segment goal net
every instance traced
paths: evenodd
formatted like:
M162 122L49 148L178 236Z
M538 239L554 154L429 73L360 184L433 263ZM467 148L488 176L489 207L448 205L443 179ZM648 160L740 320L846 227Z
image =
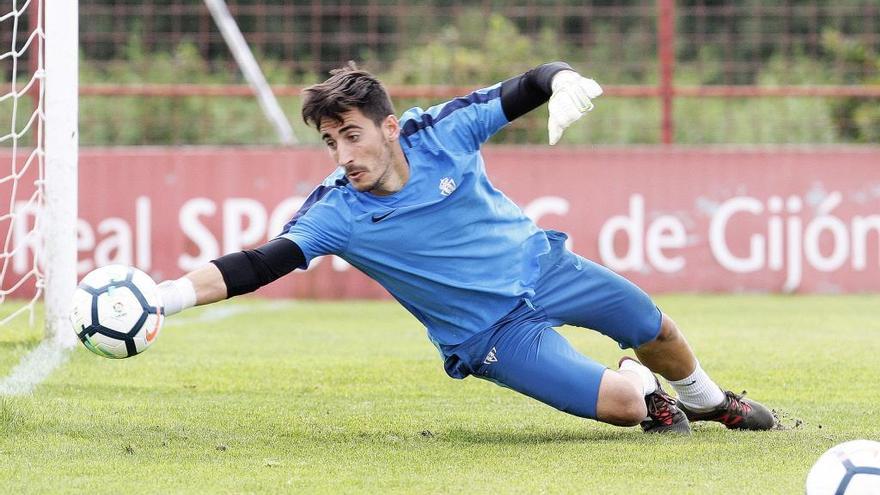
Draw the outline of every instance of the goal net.
M46 336L67 343L72 341L65 314L76 282L77 167L77 90L78 28L76 0L11 0L0 8L0 78L0 145L0 193L0 324L6 324L18 318L28 318L33 325L40 299L44 301Z

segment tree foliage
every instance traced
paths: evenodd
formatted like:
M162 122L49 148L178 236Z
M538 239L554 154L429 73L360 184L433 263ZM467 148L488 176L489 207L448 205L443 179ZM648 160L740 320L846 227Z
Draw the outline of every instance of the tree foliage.
M496 83L543 62L562 59L604 84L656 84L658 79L656 5L634 0L552 0L463 2L459 0L357 0L318 2L311 0L227 0L269 80L275 84L304 84L321 80L329 69L352 58L390 84L437 84L478 87ZM880 15L877 0L743 0L677 0L675 82L681 85L743 84L775 85L796 84L880 84L880 41L869 27ZM85 0L79 5L90 17L80 24L82 43L81 83L156 83L223 84L244 82L203 3L177 0ZM676 140L683 143L741 143L880 142L880 107L875 99L782 98L741 100L679 99L675 100ZM155 98L86 96L81 99L83 144L167 144L272 143L275 139L254 98ZM659 107L655 99L603 98L587 122L566 136L566 143L653 143L659 141ZM520 120L499 138L505 143L544 143L544 108ZM299 126L298 101L292 97L282 102L293 125ZM111 33L129 32L126 42L93 42ZM398 108L434 105L437 101L396 101ZM370 16L342 14L346 11L370 11ZM9 80L8 70L0 65L0 76ZM0 121L10 111L0 104Z

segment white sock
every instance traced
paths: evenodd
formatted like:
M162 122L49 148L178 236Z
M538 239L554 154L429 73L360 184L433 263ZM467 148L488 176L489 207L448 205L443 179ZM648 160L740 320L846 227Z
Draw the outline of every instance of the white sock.
M637 361L630 359L625 359L620 365L619 371L629 371L638 375L642 382L643 388L643 395L648 395L656 391L657 387L657 381L653 373L646 367Z
M681 380L673 381L669 381L670 384L677 393L678 399L689 409L697 412L709 410L719 405L725 400L725 396L718 385L709 377L697 361L696 368L692 374Z

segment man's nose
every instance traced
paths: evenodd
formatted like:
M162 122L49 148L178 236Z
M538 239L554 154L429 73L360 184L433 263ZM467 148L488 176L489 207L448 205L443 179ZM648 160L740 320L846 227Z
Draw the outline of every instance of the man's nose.
M339 144L341 145L337 145L337 157L340 165L344 165L348 164L353 161L353 155L352 150L348 146Z

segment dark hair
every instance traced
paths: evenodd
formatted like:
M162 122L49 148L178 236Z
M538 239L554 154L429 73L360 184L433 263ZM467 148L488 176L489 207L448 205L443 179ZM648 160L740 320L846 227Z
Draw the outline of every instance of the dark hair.
M331 71L331 77L322 83L312 85L304 89L302 93L303 98L302 117L306 124L319 128L323 119L328 118L338 122L342 121L342 114L353 109L358 109L378 126L387 116L395 113L392 103L384 87L378 79L369 72L359 69L352 60L346 66Z

